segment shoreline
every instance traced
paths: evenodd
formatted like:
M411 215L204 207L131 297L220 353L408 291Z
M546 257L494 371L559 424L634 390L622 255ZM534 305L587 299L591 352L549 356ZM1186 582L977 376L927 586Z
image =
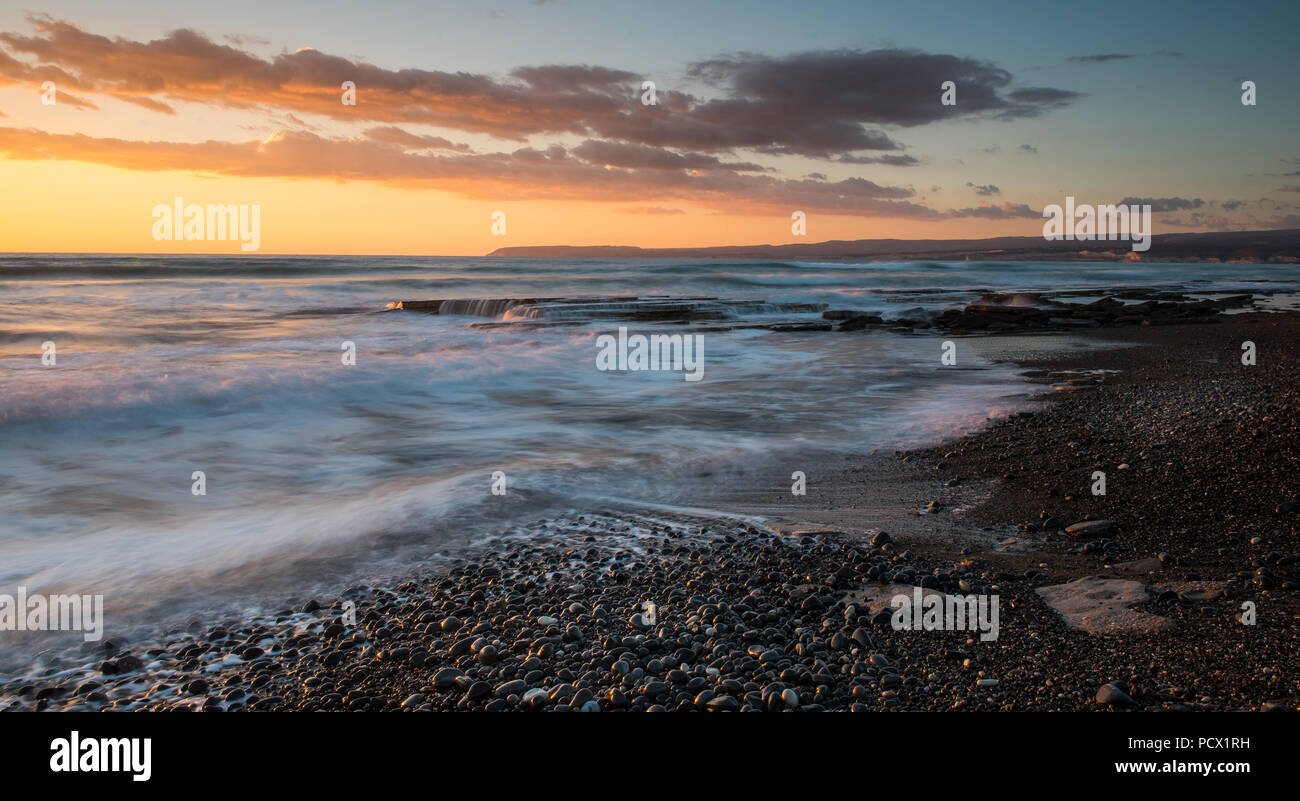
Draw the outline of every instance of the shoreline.
M578 515L539 540L498 540L476 557L452 559L444 571L386 588L351 588L337 600L175 635L169 640L93 647L80 665L56 666L45 679L0 684L0 709L188 709L919 710L1248 709L1296 708L1300 599L1297 566L1297 388L1288 355L1300 345L1300 314L1240 314L1196 322L1070 332L1087 350L1034 353L1034 335L960 339L1063 389L1030 399L1030 409L940 446L856 460L820 485L830 516L785 504L809 525L766 529L744 521L662 514ZM889 594L915 585L943 593L1000 596L1000 638L986 643L970 631L894 631L883 614ZM1235 618L1245 600L1255 603L1258 622L1248 627ZM1099 631L1071 627L1048 596ZM1240 366L1240 342L1257 344L1257 365ZM357 626L338 624L346 600L356 603ZM1090 494L1091 474L1106 472L1106 496ZM1092 533L1072 537L1065 528L1092 520ZM1043 592L1082 579L1092 583Z

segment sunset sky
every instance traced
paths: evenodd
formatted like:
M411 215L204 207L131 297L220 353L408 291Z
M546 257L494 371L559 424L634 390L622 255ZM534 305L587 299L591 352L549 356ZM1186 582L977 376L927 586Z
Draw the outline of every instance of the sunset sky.
M1041 208L1074 195L1081 203L1152 202L1156 233L1300 227L1300 94L1296 43L1300 3L1098 2L1079 4L934 2L588 2L577 0L458 2L117 2L55 2L0 11L0 251L238 253L237 242L158 242L151 237L153 207L173 202L260 205L262 253L481 255L497 247L544 244L694 246L888 237L943 238L1042 234ZM807 238L790 234L793 210L807 213ZM656 82L658 105L641 104L643 80ZM491 214L507 213L506 236L491 235ZM1257 106L1240 102L1245 79L1257 85ZM956 106L939 103L946 79L956 83ZM41 104L44 81L57 84L57 105ZM342 103L343 81L357 84L356 105Z

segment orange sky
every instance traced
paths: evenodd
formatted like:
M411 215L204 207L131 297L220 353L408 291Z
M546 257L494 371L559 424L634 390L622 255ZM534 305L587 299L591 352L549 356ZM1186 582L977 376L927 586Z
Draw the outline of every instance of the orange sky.
M941 232L934 223L810 214L805 238L791 235L790 220L777 216L729 215L684 203L651 208L681 208L681 214L646 213L637 205L579 202L514 202L497 204L462 198L447 192L398 188L362 181L213 178L178 172L139 172L79 163L0 161L0 184L24 190L4 194L0 250L34 252L239 253L239 242L154 241L152 209L180 195L187 204L257 203L261 208L261 253L483 255L498 247L529 244L635 244L645 247L699 246L888 237L904 238L990 236L988 222L972 220L945 223ZM491 235L492 212L506 211L506 236ZM1033 235L1042 225L1031 220L1015 233Z
M1215 115L1216 133L1158 142L1159 160L1113 143L1142 141L1117 130L1127 98L1107 98L1118 118L1076 109L1095 93L1015 83L992 61L901 49L808 52L772 58L747 55L697 63L725 78L712 84L700 75L668 90L653 107L640 103L640 76L617 65L565 64L511 65L490 73L390 65L315 50L259 49L185 29L137 37L33 15L0 34L0 251L239 254L239 241L156 241L151 210L182 196L187 204L259 205L261 253L483 255L499 247L556 244L680 247L880 238L966 238L1042 234L1041 208L1070 194L1091 203L1149 197L1157 206L1157 232L1297 226L1293 186L1272 186L1290 165L1286 125L1259 126L1230 91L1214 97L1237 116ZM953 72L965 100L951 107L940 105L937 77ZM1259 158L1258 174L1220 158L1224 138L1232 139L1239 159ZM342 80L358 83L357 105L339 102ZM806 236L791 233L791 211L807 215ZM506 236L492 235L492 213L506 212ZM53 106L42 102L46 80L57 85Z

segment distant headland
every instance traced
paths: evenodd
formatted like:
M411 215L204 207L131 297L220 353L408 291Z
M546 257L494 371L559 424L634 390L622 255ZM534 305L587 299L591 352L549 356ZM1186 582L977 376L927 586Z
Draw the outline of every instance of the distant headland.
M1102 240L1049 241L1039 236L941 240L865 239L775 245L769 244L683 248L643 248L631 246L515 246L495 249L487 257L520 258L680 258L898 261L934 260L1100 261L1139 260L1149 262L1185 262L1206 261L1256 263L1261 262L1295 263L1300 260L1300 229L1162 234L1154 236L1150 250L1140 254L1132 253L1125 242Z

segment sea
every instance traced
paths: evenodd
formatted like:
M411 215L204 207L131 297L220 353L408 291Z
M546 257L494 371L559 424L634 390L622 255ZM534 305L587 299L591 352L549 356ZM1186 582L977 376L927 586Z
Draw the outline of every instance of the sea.
M827 460L933 443L970 430L1022 403L1032 390L1012 365L986 361L958 342L956 365L940 360L946 336L925 331L813 331L827 309L915 320L997 293L1064 293L1083 303L1125 286L1211 293L1295 291L1295 265L1036 262L869 263L690 260L547 260L484 258L68 255L0 254L0 592L103 594L108 610L135 624L218 610L250 610L363 582L387 581L487 538L524 537L537 526L609 509L705 509L756 486L789 493L796 470L814 483ZM687 380L685 369L602 369L598 353L622 328L624 337L683 334L699 344L699 380Z

